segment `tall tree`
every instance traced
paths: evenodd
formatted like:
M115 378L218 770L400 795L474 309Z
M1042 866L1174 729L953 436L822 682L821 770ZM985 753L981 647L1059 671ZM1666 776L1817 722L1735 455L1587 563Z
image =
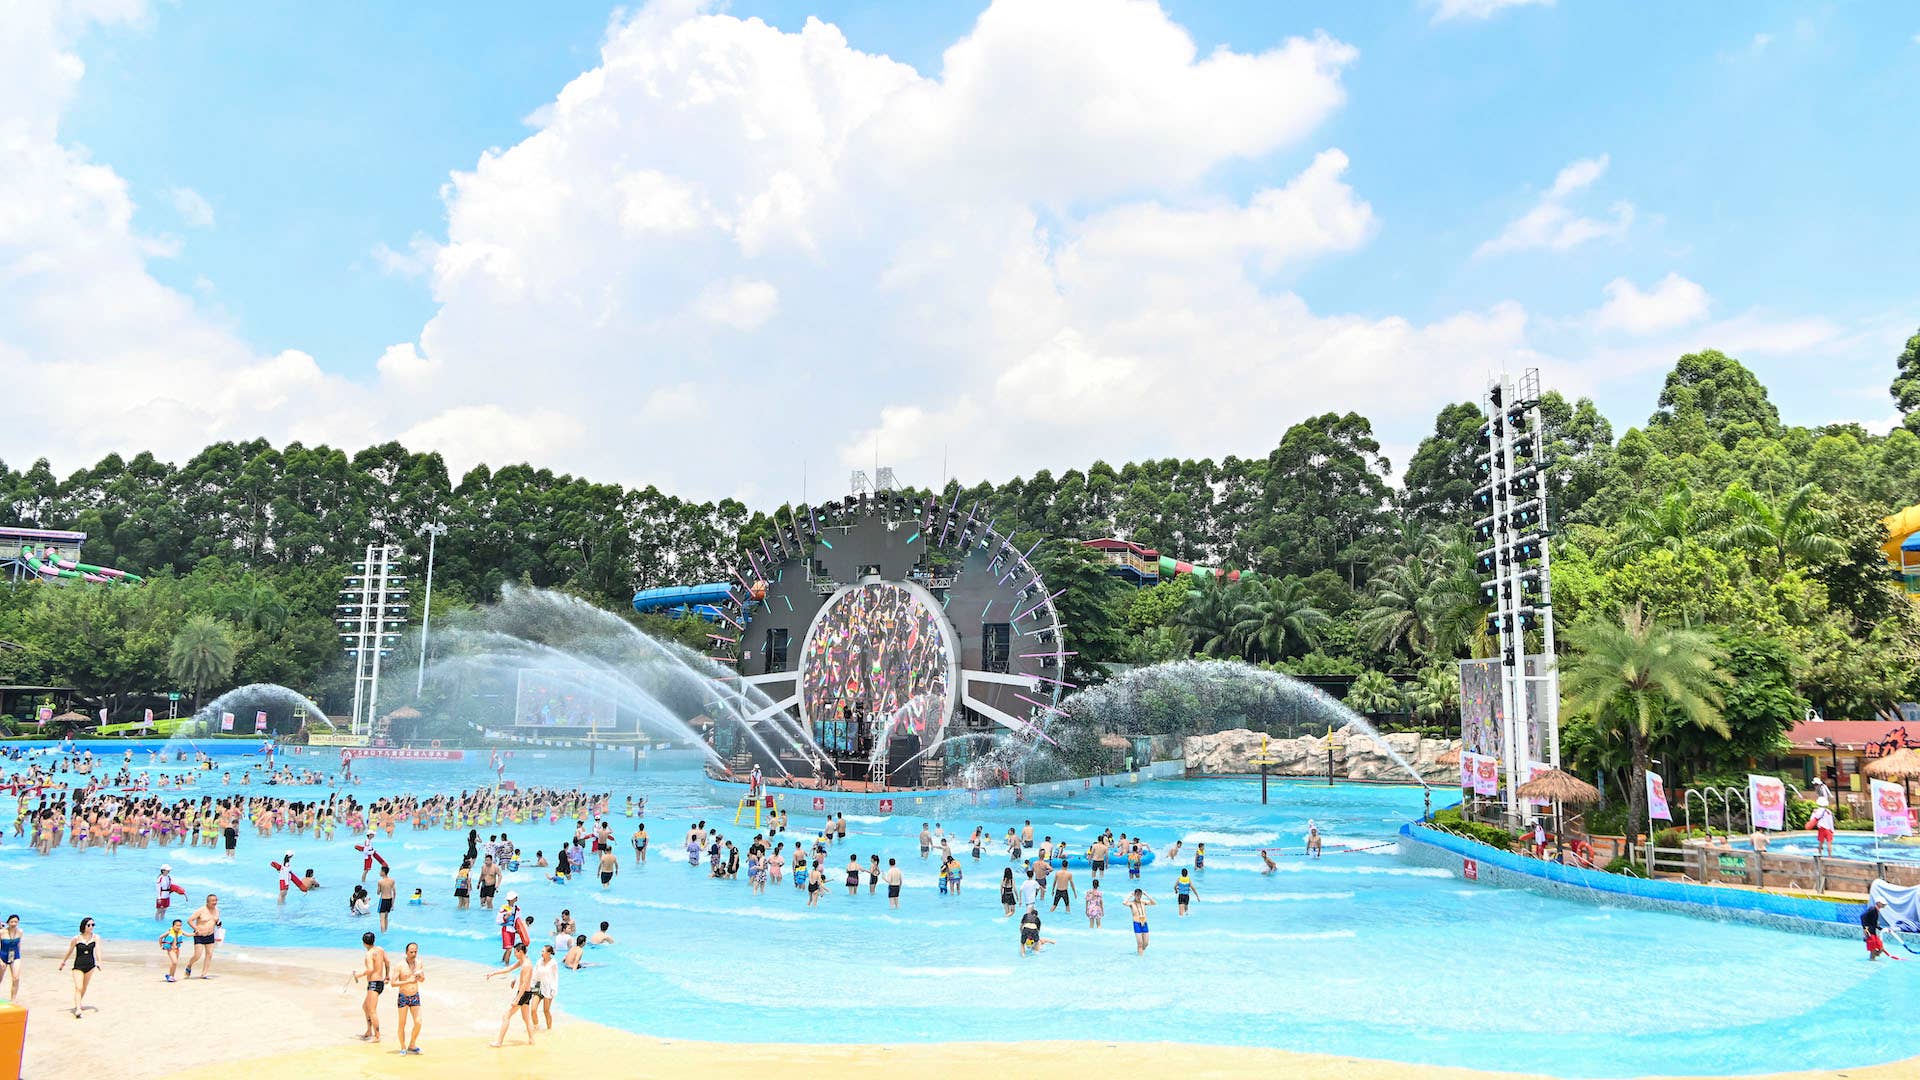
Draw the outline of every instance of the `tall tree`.
M1403 508L1408 516L1424 524L1457 524L1471 517L1471 499L1475 486L1474 463L1479 451L1478 440L1485 421L1479 405L1467 402L1445 405L1436 417L1433 432L1422 440L1409 462L1404 478Z
M1238 598L1232 609L1234 636L1250 650L1270 661L1283 659L1313 649L1329 620L1327 613L1314 606L1302 581L1294 578L1263 578L1241 584L1236 591Z
M1902 351L1896 359L1897 374L1890 387L1890 391L1901 412L1912 418L1920 408L1920 331L1908 338ZM1906 426L1911 430L1917 426L1911 420Z
M1649 744L1669 720L1726 735L1730 732L1721 712L1723 694L1730 682L1720 667L1728 658L1707 632L1669 628L1649 619L1636 607L1621 611L1618 624L1603 617L1584 621L1566 631L1570 654L1561 661L1561 689L1567 714L1589 720L1603 734L1624 731L1629 747L1629 834L1646 820L1644 776L1650 765Z
M1737 480L1721 497L1729 519L1721 535L1722 543L1731 548L1756 552L1772 562L1776 571L1785 571L1791 558L1806 563L1824 562L1845 556L1845 546L1837 536L1838 522L1833 514L1817 503L1821 492L1813 483L1805 484L1777 503L1757 494Z
M196 615L189 618L173 636L168 653L168 672L177 685L192 687L194 711L199 710L203 690L228 678L234 666L235 650L232 636L225 624L207 615Z
M1649 432L1667 436L1671 449L1697 452L1710 440L1730 449L1746 437L1777 438L1780 433L1779 416L1764 387L1748 368L1717 350L1682 355L1668 375L1658 402L1658 411L1649 419Z

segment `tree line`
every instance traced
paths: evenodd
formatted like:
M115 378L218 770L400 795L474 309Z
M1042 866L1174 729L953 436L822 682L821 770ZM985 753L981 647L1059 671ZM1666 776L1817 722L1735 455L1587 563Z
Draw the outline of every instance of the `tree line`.
M18 472L0 461L0 522L88 531L88 559L150 576L148 589L0 589L0 655L0 681L70 684L105 698L165 686L206 689L261 678L324 694L345 684L331 616L342 575L368 542L397 542L422 566L425 524L446 524L436 563L435 611L489 601L507 581L564 590L626 615L634 588L714 580L803 505L753 510L732 499L704 503L516 464L451 478L441 457L391 443L358 452L261 441L212 444L183 465L115 454L61 479L42 460ZM1444 406L1397 481L1365 415L1330 412L1293 424L1265 456L1108 463L921 493L972 510L1028 544L1046 537L1040 565L1058 589L1080 679L1098 678L1105 665L1201 657L1242 658L1292 672L1360 675L1349 701L1370 711L1446 715L1457 698L1452 661L1491 653L1470 525L1480 405L1464 401ZM1726 702L1730 739L1683 724L1658 726L1654 751L1709 771L1778 744L1784 725L1810 704L1833 716L1870 716L1920 689L1920 625L1879 551L1882 517L1920 495L1920 417L1884 436L1851 424L1788 426L1751 370L1711 349L1680 357L1666 377L1654 413L1620 435L1589 399L1544 395L1557 618L1564 628L1638 609L1644 619L1708 635L1737 681ZM1183 577L1135 591L1103 572L1098 557L1063 538L1126 538L1187 561L1254 572L1239 584ZM1569 719L1568 747L1582 764L1625 769L1622 731ZM1920 409L1920 334L1899 359L1893 394L1904 410ZM233 647L174 648L187 623ZM692 640L690 628L658 618L648 628ZM1418 674L1407 692L1386 673Z

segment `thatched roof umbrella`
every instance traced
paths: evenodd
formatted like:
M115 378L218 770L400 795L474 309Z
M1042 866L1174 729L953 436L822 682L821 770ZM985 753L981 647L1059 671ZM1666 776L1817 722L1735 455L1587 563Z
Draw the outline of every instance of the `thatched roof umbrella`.
M1905 789L1910 779L1920 775L1920 751L1904 747L1868 763L1862 771L1871 778L1901 780Z
M1459 765L1461 761L1461 750L1460 746L1454 746L1438 755L1435 760L1436 764L1443 765Z
M1132 741L1124 735L1110 733L1100 736L1099 745L1105 748L1125 750L1132 748Z
M419 719L422 714L416 709L410 706L403 706L392 711L386 715L386 719Z
M1529 799L1542 798L1552 800L1556 821L1555 838L1556 858L1560 856L1564 839L1564 818L1561 804L1589 805L1599 801L1599 792L1596 787L1555 767L1542 772L1515 789L1516 796Z

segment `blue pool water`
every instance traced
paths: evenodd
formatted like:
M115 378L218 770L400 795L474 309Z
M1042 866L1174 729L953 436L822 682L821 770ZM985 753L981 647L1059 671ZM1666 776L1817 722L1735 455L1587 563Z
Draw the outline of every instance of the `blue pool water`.
M1920 1007L1920 963L1869 965L1856 942L1614 908L1477 885L1450 871L1403 864L1391 848L1336 854L1336 845L1386 844L1422 804L1418 789L1274 781L1272 805L1260 806L1255 780L1165 781L1010 808L943 824L962 835L980 823L993 837L1031 817L1037 833L1084 840L1103 827L1144 835L1158 848L1185 838L1182 857L1150 866L1144 883L1156 900L1151 951L1137 959L1120 900L1125 873L1109 880L1106 928L1094 932L1079 915L1047 917L1043 933L1059 945L1025 959L996 899L1004 851L966 862L965 892L941 897L915 850L919 819L849 816L855 835L829 855L836 870L850 851L900 859L908 875L902 911L889 912L883 895L848 898L837 885L816 910L788 883L754 897L745 881L717 882L671 857L690 822L703 817L743 844L753 830L734 826L689 759L631 769L602 757L592 789L615 792L614 828L623 841L634 825L618 815L625 794L645 795L653 859L642 868L621 848L623 872L607 894L595 882L556 886L528 869L509 879L541 934L563 906L586 928L608 919L620 943L589 953L602 966L563 976L560 1003L577 1016L669 1038L810 1043L1042 1039L1240 1044L1577 1077L1746 1073L1891 1061L1915 1052L1902 1020ZM152 938L150 883L165 860L191 895L221 893L230 953L256 945L353 947L370 922L344 910L360 864L345 834L330 845L296 837L296 863L315 867L325 888L277 907L272 859L287 845L243 830L235 862L206 847L75 852L65 846L43 859L10 835L0 847L0 913L19 911L32 931L70 933L80 914L95 915L106 938ZM500 955L490 913L455 910L450 889L465 833L401 829L381 843L404 895L425 886L432 907L399 906L390 943L418 940L427 954L491 963ZM457 790L491 783L483 753L463 763L362 762L356 795ZM586 783L584 754L519 752L509 776L524 785ZM1210 850L1191 917L1176 918L1171 882L1200 839ZM1297 854L1308 819L1316 820L1330 848L1318 862L1287 854L1278 873L1260 874L1254 848L1268 844ZM571 826L513 830L523 849L554 848ZM282 789L292 799L326 789ZM795 815L796 833L816 819Z
M1833 857L1871 862L1878 861L1920 862L1920 842L1903 843L1890 840L1877 841L1867 833L1837 833L1833 845ZM1812 857L1817 854L1817 840L1812 834L1768 838L1767 853ZM1735 840L1732 845L1738 847L1752 847L1750 840Z

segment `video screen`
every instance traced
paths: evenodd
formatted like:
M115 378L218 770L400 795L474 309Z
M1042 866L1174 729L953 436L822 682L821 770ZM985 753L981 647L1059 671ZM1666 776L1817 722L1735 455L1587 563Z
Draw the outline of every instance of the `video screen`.
M946 645L939 612L929 607L915 591L894 583L870 583L837 594L819 614L809 632L801 663L801 687L806 714L813 722L854 721L879 734L890 728L895 733L939 731L951 709L954 660Z
M617 704L611 696L597 691L603 677L589 669L569 670L523 669L519 673L514 724L524 727L596 728L611 729L615 723Z

